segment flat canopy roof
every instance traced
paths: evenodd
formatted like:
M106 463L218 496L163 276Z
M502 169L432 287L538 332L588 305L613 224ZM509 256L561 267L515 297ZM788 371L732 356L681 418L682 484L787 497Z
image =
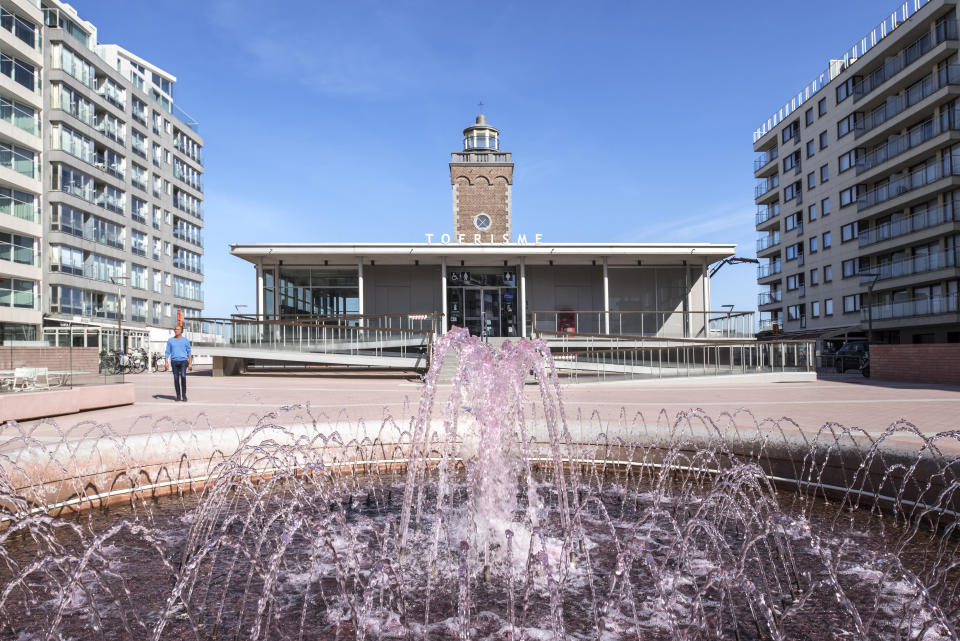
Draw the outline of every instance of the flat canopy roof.
M274 264L282 260L285 265L315 265L320 261L327 260L329 265L355 265L361 260L373 259L382 264L440 264L443 258L452 259L476 266L504 260L518 262L522 257L527 265L547 264L552 260L554 265L588 264L599 258L606 258L608 265L635 265L639 263L653 265L679 265L683 263L709 264L733 255L736 244L690 243L533 243L528 244L508 243L435 243L326 243L231 244L231 254L253 263Z

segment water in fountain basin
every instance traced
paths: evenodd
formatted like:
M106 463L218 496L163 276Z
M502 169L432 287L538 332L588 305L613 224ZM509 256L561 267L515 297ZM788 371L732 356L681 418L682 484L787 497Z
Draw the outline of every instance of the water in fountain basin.
M685 413L648 431L643 423L624 420L621 438L606 437L614 426L596 426L591 440L572 438L545 345L518 340L497 350L455 331L439 341L435 368L451 349L460 361L449 395L439 394L432 368L417 411L407 427L388 420L363 436L297 408L259 422L227 455L205 459L193 452L189 476L209 477L202 492L152 501L138 494L128 508L90 511L77 518L37 514L30 503L75 488L163 476L158 468L144 465L117 434L86 450L67 434L51 447L8 425L0 486L9 526L0 535L0 637L16 639L285 639L343 638L478 639L957 639L960 614L957 513L960 462L942 453L960 442L956 432L926 437L907 424L894 425L878 440L837 425L824 426L811 443L799 448L785 438L791 424ZM80 454L115 466L108 478L80 472ZM767 475L787 467L798 481L787 493L776 489ZM909 436L917 441L916 453L893 456L884 443ZM891 495L892 502L871 502L861 489ZM375 462L404 458L405 468ZM19 438L23 446L17 454L8 445Z

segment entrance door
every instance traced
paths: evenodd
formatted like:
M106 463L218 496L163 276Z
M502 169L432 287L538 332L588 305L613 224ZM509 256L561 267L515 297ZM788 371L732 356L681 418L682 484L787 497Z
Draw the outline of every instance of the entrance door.
M500 291L498 287L493 289L483 289L482 301L483 303L483 330L487 336L501 336L500 309Z
M468 329L471 335L477 336L481 335L483 323L482 290L478 289L464 288L464 327Z

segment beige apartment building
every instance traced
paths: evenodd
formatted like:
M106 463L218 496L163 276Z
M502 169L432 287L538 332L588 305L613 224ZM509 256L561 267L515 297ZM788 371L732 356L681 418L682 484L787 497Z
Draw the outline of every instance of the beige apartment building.
M756 221L760 318L763 330L789 334L815 334L825 339L838 336L866 336L872 326L874 341L896 343L960 342L960 314L958 310L960 207L960 64L956 0L908 0L841 57L830 60L827 69L754 132Z

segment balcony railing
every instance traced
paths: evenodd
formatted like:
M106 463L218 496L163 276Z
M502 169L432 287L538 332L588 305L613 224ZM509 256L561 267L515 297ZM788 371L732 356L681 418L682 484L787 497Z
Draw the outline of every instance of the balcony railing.
M779 203L773 203L768 205L760 205L757 210L755 224L758 226L779 215L780 211L780 207Z
M782 302L782 293L779 289L766 292L760 292L758 295L758 305L767 305Z
M951 18L937 23L936 28L933 32L928 32L915 41L898 54L886 60L883 66L872 72L867 78L855 83L853 89L854 101L858 101L893 77L905 68L933 49L937 45L946 40L957 40L957 22Z
M915 213L903 219L884 223L868 230L859 230L858 243L860 247L868 246L880 242L905 235L947 222L955 220L952 204L942 207L934 208L921 212Z
M771 234L767 234L757 239L757 251L759 252L774 246L780 243L780 235L778 231Z
M755 198L759 198L779 186L779 175L775 175L759 181L755 187Z
M958 313L958 294L954 294L946 296L896 302L875 304L870 307L870 311L865 307L861 309L861 320L867 322L872 315L872 321L878 321L952 313Z
M892 179L887 183L859 197L857 204L858 212L897 197L905 193L932 183L946 176L955 175L960 175L960 167L952 167L948 159L941 162L932 162L904 176Z
M778 158L778 148L775 147L771 149L761 153L758 156L754 161L754 171L756 172L774 160Z
M939 118L933 118L912 128L908 133L900 136L892 136L887 143L858 159L856 171L859 174L896 157L912 148L916 147L944 132L954 130L960 130L960 107L955 107L946 112L942 113Z
M882 125L886 122L945 86L960 84L960 65L949 65L935 71L910 87L905 94L889 98L883 108L872 111L861 120L855 124L855 138L859 138L866 133Z
M777 274L781 273L782 269L782 264L778 262L778 263L763 264L759 265L757 269L758 279L760 279Z
M878 264L870 267L870 271L878 274L877 280L885 280L909 276L913 274L931 272L956 267L958 263L957 259L960 248L953 248L948 250L943 250L917 255L901 260ZM873 279L873 275L861 275L861 284L866 285Z

